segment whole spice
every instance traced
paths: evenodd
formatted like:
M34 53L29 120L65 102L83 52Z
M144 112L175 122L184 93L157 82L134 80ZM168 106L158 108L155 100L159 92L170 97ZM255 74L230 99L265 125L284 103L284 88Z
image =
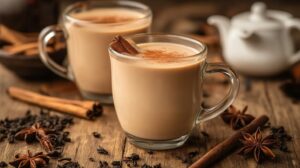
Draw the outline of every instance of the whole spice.
M28 154L17 154L15 157L16 160L8 163L14 167L19 168L41 168L47 166L49 163L49 158L41 152L37 153L33 155L29 150L27 153Z
M114 38L112 42L111 41L110 47L120 53L125 53L135 55L139 53L137 49L135 49L137 48L132 46L135 44L131 44L121 36L118 36L114 37Z
M92 101L87 101L71 100L59 98L48 96L43 95L29 91L20 88L14 87L9 87L7 91L10 96L12 97L23 101L29 103L43 107L59 111L65 113L84 118L89 119L94 119L97 117L101 116L103 111L102 107L99 103Z
M2 161L0 161L0 168L4 168L8 167L8 164L6 162Z
M147 150L147 152L149 155L153 155L154 153L154 151L152 150Z
M102 147L100 145L98 148L97 146L97 152L100 153L98 154L109 155L108 151Z
M109 165L107 161L99 161L99 168L110 168Z
M182 161L182 163L186 164L187 165L191 165L193 163L194 159L198 154L199 156L199 151L191 151L187 153L182 156L175 156L176 158Z
M236 130L242 128L250 123L255 117L251 116L253 115L246 114L246 112L248 108L246 105L242 111L236 109L236 107L232 106L230 106L221 116L224 122L231 125L232 129Z
M95 138L101 138L101 134L97 132L94 132L92 133Z
M111 166L112 164L113 168L121 168L122 164L121 165L121 161L112 161Z
M234 151L239 145L239 139L242 138L243 134L242 132L247 133L252 133L256 131L258 127L261 127L267 123L269 119L267 116L263 115L253 120L251 123L237 131L230 137L226 139L222 142L218 144L211 149L199 159L188 168L203 168L208 167L215 163L219 160L225 157L230 153Z
M65 158L58 159L59 162L67 161L71 162L73 160L71 158L67 157Z
M90 156L89 161L93 162L97 161L92 157L91 158Z
M132 153L131 156L126 157L122 160L130 167L130 166L134 167L138 167L137 161L141 159L140 158L138 154L134 153Z
M43 148L47 151L49 152L53 150L53 146L51 142L50 141L49 137L46 135L51 132L50 131L42 127L40 123L35 123L35 124L28 128L25 128L20 131L16 133L15 138L19 140L24 140L28 143L30 143L36 140L38 140Z
M58 167L56 168L83 168L79 163L74 161L68 160L63 160L60 162L65 162L56 166Z
M57 150L53 150L47 153L47 157L48 156L52 158L58 158L62 157L62 153L63 151L61 147L61 149L59 148L55 149Z
M141 168L161 168L161 166L162 168L161 163L151 166L145 163L145 164L142 165Z
M291 141L292 139L292 137L286 133L285 128L281 126L282 127L271 127L271 135L272 135L274 139L276 139L277 142L280 150L284 152L288 152L289 150L287 145L287 141Z
M243 133L243 137L241 139L243 146L238 152L240 154L247 156L253 155L254 158L256 162L260 162L262 159L269 158L275 158L275 154L273 153L271 149L275 147L277 143L273 136L271 135L265 136L267 137L263 137L261 132L259 128L258 128L254 134L255 135L252 135L248 133Z

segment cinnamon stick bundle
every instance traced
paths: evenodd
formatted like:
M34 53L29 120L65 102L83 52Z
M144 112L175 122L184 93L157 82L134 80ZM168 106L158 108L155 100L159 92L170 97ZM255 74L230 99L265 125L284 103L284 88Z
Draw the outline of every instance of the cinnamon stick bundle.
M21 44L28 43L36 41L37 37L38 36L34 36L30 35L31 36L26 36L25 34L15 31L3 25L0 25L0 40L3 40L12 44L13 45L17 45Z
M10 55L24 54L26 56L36 56L39 54L38 45L38 33L23 33L10 29L9 28L5 26L0 24L0 40L9 43L8 45L2 47L1 49ZM65 48L65 43L64 43L59 40L61 37L59 34L58 36L51 40L50 41L52 45L47 47L47 49L46 49L49 54L62 49Z
M25 102L28 103L42 107L48 108L54 110L64 113L70 114L79 117L87 119L93 119L101 115L103 110L101 105L99 103L92 101L85 101L73 100L65 99L54 97L42 95L37 93L25 90L20 88L14 87L9 87L7 91L10 96L14 98Z
M218 144L214 147L211 149L198 160L189 167L190 168L205 168L210 166L217 161L227 156L239 146L239 139L241 139L243 135L242 134L243 132L252 134L253 133L260 127L266 124L269 119L266 115L262 115L254 120L248 125L242 128L236 132L230 137L226 139L222 142Z

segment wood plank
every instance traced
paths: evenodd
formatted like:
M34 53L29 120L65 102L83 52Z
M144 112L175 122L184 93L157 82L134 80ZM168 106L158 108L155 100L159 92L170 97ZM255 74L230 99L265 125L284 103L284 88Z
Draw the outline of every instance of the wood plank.
M114 107L105 107L104 116L93 122L80 119L75 119L75 125L70 128L72 142L66 145L64 152L66 156L73 158L84 166L90 168L97 167L97 163L90 162L87 158L92 157L97 161L104 160L110 162L113 160L121 160L124 156L128 156L133 153L139 154L142 159L138 162L140 166L144 163L151 165L161 163L163 168L183 168L188 166L176 157L182 156L191 151L199 151L200 154L195 159L199 157L216 144L232 134L233 132L227 125L223 123L220 117L198 125L193 132L193 136L200 136L199 142L195 145L189 143L178 149L165 151L156 151L151 155L145 150L136 147L127 142L124 134L116 118ZM290 146L291 152L278 154L279 158L274 161L265 162L264 164L258 165L252 159L244 160L241 156L234 154L223 160L213 167L219 168L238 167L259 167L269 168L278 167L282 168L299 167L300 139L300 125L298 121L299 115L300 105L292 103L290 99L286 98L278 88L281 82L277 81L252 80L252 90L247 92L243 76L242 83L238 97L234 104L240 109L245 105L249 105L249 113L257 116L263 114L270 116L270 121L275 125L284 125L289 133L293 135L294 139ZM73 83L62 80L36 81L25 81L18 78L0 66L0 108L0 118L10 117L11 118L23 115L27 109L32 109L34 113L39 112L39 108L35 107L10 99L6 94L6 88L12 85L46 93L50 95L79 99L80 97ZM2 151L0 154L0 160L9 162L17 152L24 152L28 149L35 151L40 151L41 149L38 144L27 147L24 142L19 142L15 144L0 143L0 148ZM226 93L227 85L213 84L216 80L212 79L207 81L206 88L211 95L206 101L207 105L216 103ZM110 152L110 156L99 155L96 150L97 145L104 147ZM95 139L92 135L92 131L98 131L103 135L103 139ZM210 136L207 140L201 135L201 131L208 132ZM57 162L51 161L51 167L56 167ZM123 162L123 168L128 167Z

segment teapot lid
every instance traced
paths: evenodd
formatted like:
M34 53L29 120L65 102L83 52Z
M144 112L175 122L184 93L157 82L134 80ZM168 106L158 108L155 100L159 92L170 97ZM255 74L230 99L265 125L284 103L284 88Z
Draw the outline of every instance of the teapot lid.
M236 16L233 17L232 21L234 26L242 27L246 28L263 29L275 29L282 28L283 24L285 18L290 17L291 17L291 15L285 12L271 10L267 10L266 5L262 2L257 2L252 5L251 10L250 12L245 12Z

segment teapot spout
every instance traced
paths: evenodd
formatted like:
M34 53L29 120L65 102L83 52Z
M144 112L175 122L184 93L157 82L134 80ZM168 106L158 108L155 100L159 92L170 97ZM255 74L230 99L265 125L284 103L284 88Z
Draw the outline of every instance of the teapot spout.
M223 16L217 15L213 16L210 16L208 19L208 23L212 25L215 25L218 29L220 34L221 42L224 49L226 44L229 28L230 26L230 22L229 19Z

